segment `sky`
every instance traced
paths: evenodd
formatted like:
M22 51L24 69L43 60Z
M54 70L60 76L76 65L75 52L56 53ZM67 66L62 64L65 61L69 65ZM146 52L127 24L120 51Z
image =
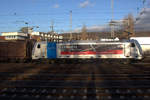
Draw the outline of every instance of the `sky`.
M35 31L46 32L50 31L51 22L55 23L54 24L54 29L56 32L60 32L69 31L70 29L70 11L72 11L72 28L73 30L78 29L85 25L88 27L94 27L94 26L98 27L106 25L112 19L111 0L0 0L0 32L10 32L17 31L22 27L27 27L25 26L33 27ZM114 0L114 20L118 20L122 19L130 13L132 13L135 17L139 16L139 12L143 7L142 0ZM147 5L145 6L150 6L150 0L147 0L145 4ZM35 27L38 26L39 28Z

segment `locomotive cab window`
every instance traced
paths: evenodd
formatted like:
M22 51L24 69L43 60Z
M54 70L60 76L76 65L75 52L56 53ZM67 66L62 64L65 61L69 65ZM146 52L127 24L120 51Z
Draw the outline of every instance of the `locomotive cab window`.
M133 43L131 43L131 47L135 47L135 44Z
M39 43L37 46L37 48L40 48L41 47Z

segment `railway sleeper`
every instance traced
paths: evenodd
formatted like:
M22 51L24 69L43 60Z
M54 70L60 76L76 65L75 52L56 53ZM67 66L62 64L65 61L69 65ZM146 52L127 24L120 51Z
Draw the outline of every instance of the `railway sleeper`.
M92 100L95 99L93 100L100 99L105 99L109 100L109 99L113 100L111 99L115 100L122 99L127 100L125 99L136 100L134 99L138 100L142 100L144 97L144 100L147 99L147 100L150 99L150 95L148 94L110 94L106 93L96 94L95 93L91 94L84 93L76 94L68 94L64 93L66 94L62 93L58 94L42 93L28 93L30 94L26 93L2 93L0 96L0 98L7 99L5 98L9 99L11 98L17 100L15 99L21 100L19 99L29 98L31 99L32 97L32 100L37 99L43 99L45 100L46 98L51 99L49 98L54 99L54 98L56 99L71 100L68 98L74 99L72 100L76 99L75 100L78 98L78 99L87 100L88 98L92 98Z

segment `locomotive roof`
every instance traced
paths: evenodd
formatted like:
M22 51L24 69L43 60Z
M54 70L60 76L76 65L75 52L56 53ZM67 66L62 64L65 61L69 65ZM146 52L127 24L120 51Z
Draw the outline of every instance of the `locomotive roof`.
M73 41L63 42L57 43L59 44L64 44L77 43L115 43L119 44L124 43L129 43L134 42L132 40L128 40L114 41L107 41L93 40L75 40ZM49 41L41 41L43 42L38 42L36 43L40 43L44 44L48 42ZM54 43L56 43L55 41Z
M129 43L131 41L106 41L92 40L76 40L76 41L64 42L61 43Z

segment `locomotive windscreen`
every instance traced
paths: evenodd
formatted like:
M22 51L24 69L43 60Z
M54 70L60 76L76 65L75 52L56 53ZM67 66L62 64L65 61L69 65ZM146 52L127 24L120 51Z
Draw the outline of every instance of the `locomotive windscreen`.
M61 48L61 54L64 55L77 55L92 54L121 54L123 53L123 49L122 44L96 44L98 45L94 44L83 44L85 45L81 44L83 45L62 45Z

